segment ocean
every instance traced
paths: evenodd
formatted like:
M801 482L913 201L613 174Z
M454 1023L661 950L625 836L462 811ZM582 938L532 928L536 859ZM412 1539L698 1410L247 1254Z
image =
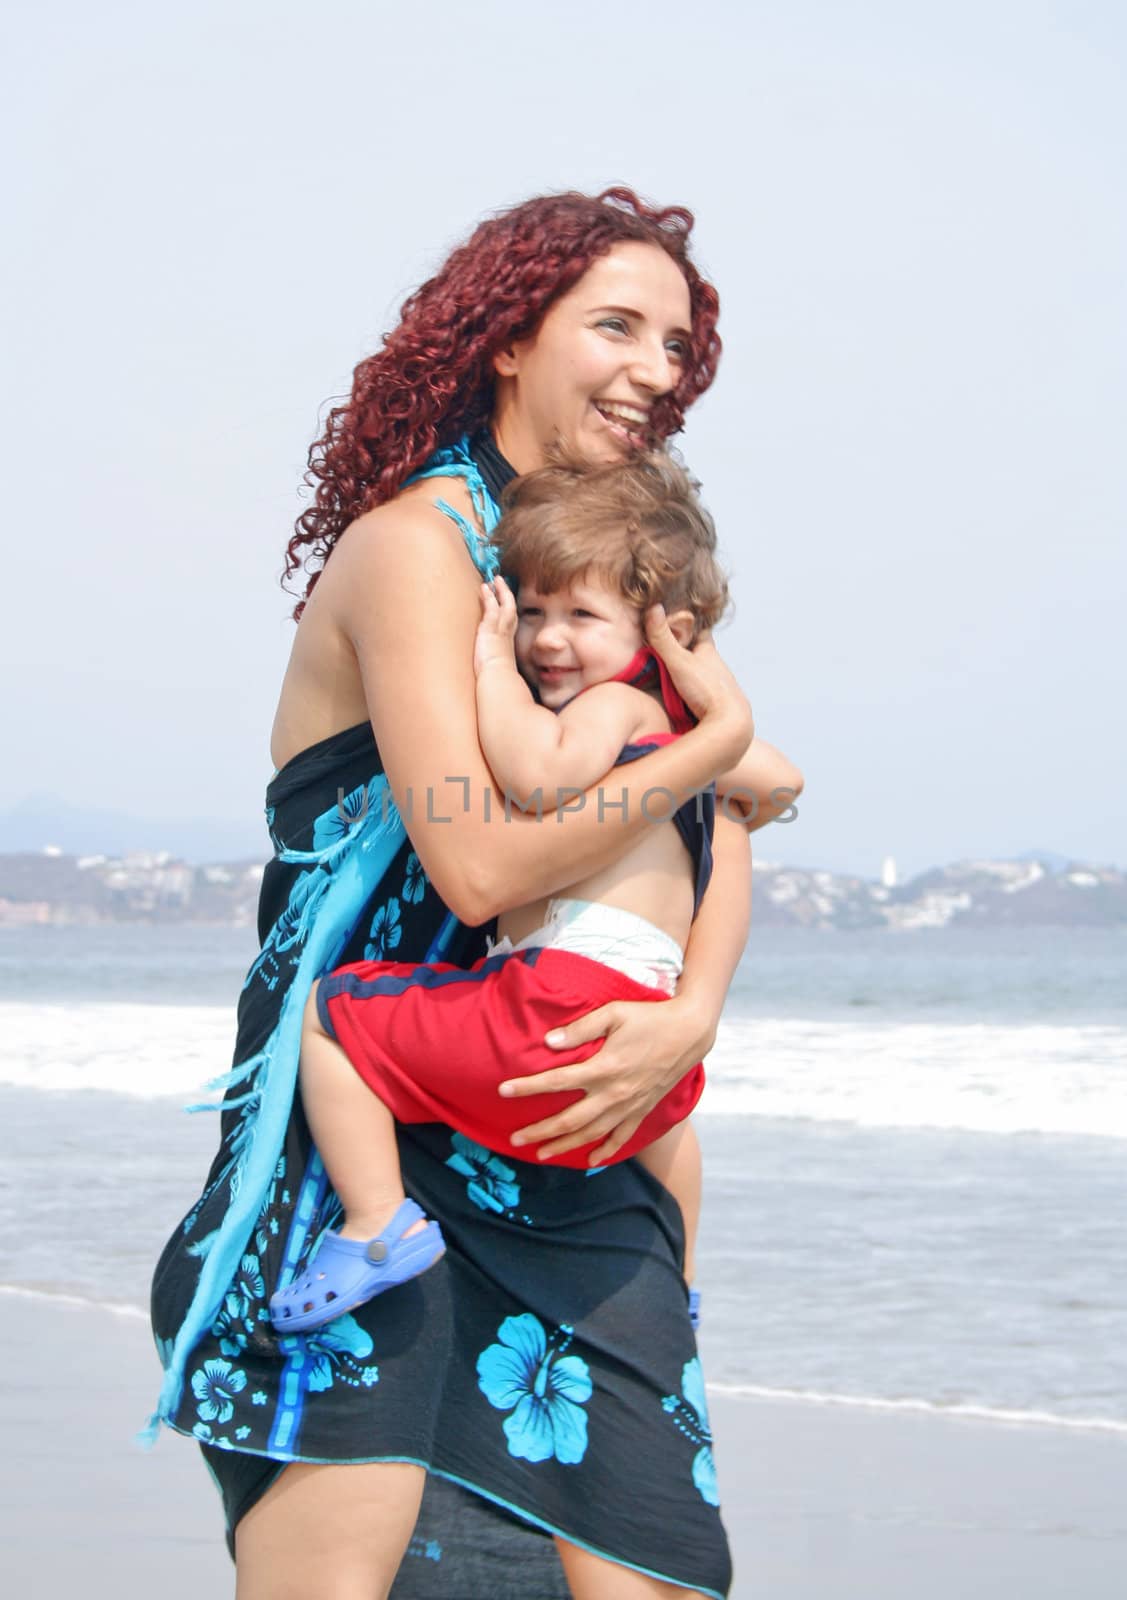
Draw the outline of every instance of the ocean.
M829 933L756 928L727 1003L698 1125L705 1153L705 1205L697 1274L704 1298L703 1356L712 1388L731 1393L802 1396L825 1404L961 1411L996 1419L1127 1433L1127 1286L1122 1242L1127 1186L1127 928ZM143 1319L151 1267L166 1236L197 1195L218 1134L215 1119L179 1110L231 1062L235 1003L255 946L249 928L113 926L0 928L0 1105L7 1155L0 1174L0 1295L65 1297Z

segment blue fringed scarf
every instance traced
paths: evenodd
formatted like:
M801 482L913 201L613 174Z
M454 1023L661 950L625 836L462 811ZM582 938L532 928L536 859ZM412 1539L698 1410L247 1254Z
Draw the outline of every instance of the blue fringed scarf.
M277 847L277 860L314 869L305 879L310 888L296 921L283 932L277 922L264 942L264 951L306 940L274 1029L260 1051L208 1086L220 1090L248 1082L246 1094L192 1110L246 1108L241 1128L231 1141L230 1202L220 1227L195 1248L203 1263L192 1299L174 1339L160 1342L165 1374L157 1408L141 1438L151 1444L162 1421L169 1421L180 1401L189 1357L218 1315L274 1175L293 1107L305 1006L314 981L334 966L407 835L382 773L370 782L365 805L349 821L344 835L317 849L303 852ZM501 516L464 439L435 453L409 483L435 477L460 477L467 485L480 529L442 499L435 505L459 526L478 571L488 578L498 570L497 555L487 541Z

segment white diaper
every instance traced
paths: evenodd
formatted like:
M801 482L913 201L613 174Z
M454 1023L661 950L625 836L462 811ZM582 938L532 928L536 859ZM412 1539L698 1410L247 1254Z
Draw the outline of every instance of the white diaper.
M508 954L522 949L548 947L568 951L601 963L637 981L672 996L683 966L683 953L677 941L643 917L619 908L579 899L553 898L548 905L545 924L513 945L508 936L489 944L488 954Z

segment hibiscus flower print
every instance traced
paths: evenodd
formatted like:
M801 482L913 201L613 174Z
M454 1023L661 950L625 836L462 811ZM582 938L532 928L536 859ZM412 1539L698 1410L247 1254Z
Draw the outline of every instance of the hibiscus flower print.
M282 974L278 956L289 951L288 964L295 965L300 956L300 948L308 934L311 911L310 900L320 894L328 880L326 874L317 868L300 873L292 885L286 906L271 929L258 956L249 971L243 986L244 990L258 977L270 991L276 987Z
M520 1201L520 1187L515 1181L515 1169L506 1164L500 1157L460 1133L454 1133L451 1140L453 1153L444 1164L468 1178L467 1189L468 1198L481 1209L507 1215Z
M393 896L375 912L369 934L369 941L365 948L365 960L378 961L385 959L386 952L394 949L399 945L402 935L400 923L400 902Z
M211 1332L219 1341L219 1347L223 1356L234 1357L240 1355L246 1347L244 1324L248 1307L245 1298L237 1292L231 1291L226 1295L220 1312L212 1326Z
M368 785L359 785L346 796L340 788L336 804L317 818L314 824L312 847L313 851L321 851L338 843L348 835L357 822L363 821L373 803L373 798Z
M708 1416L703 1370L699 1358L695 1357L684 1365L682 1373L682 1396L664 1396L661 1406L673 1419L679 1431L698 1447L692 1463L692 1476L694 1485L704 1501L711 1506L719 1506L717 1476L711 1447L712 1439Z
M498 1330L498 1342L489 1346L477 1357L478 1387L493 1407L510 1412L503 1425L510 1455L538 1463L554 1458L562 1464L579 1464L587 1449L587 1415L583 1408L594 1392L587 1364L580 1357L566 1354L574 1331L564 1324L550 1338L536 1316L528 1313L504 1319Z
M233 1286L234 1293L239 1296L244 1303L244 1317L251 1304L264 1298L265 1294L265 1283L261 1272L259 1259L256 1255L248 1253L242 1257L239 1270Z
M308 1381L310 1392L321 1392L332 1388L336 1377L353 1387L372 1387L378 1380L378 1367L362 1365L374 1349L371 1337L350 1314L343 1314L306 1337L306 1348L314 1358Z
M411 904L419 903L424 897L427 881L419 859L413 851L408 857L406 864L406 875L402 893L403 899Z
M203 1367L194 1373L191 1380L192 1391L197 1401L197 1413L204 1423L229 1421L234 1412L234 1397L244 1389L247 1381L245 1372L232 1366L230 1361L215 1359L204 1362Z

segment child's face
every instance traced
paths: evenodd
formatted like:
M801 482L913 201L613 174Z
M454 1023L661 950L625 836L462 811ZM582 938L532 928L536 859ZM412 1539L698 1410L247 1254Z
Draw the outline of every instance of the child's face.
M520 584L515 650L519 670L547 708L558 709L586 687L611 679L627 665L645 641L640 612L597 575L590 574L566 588L544 595L529 584Z

